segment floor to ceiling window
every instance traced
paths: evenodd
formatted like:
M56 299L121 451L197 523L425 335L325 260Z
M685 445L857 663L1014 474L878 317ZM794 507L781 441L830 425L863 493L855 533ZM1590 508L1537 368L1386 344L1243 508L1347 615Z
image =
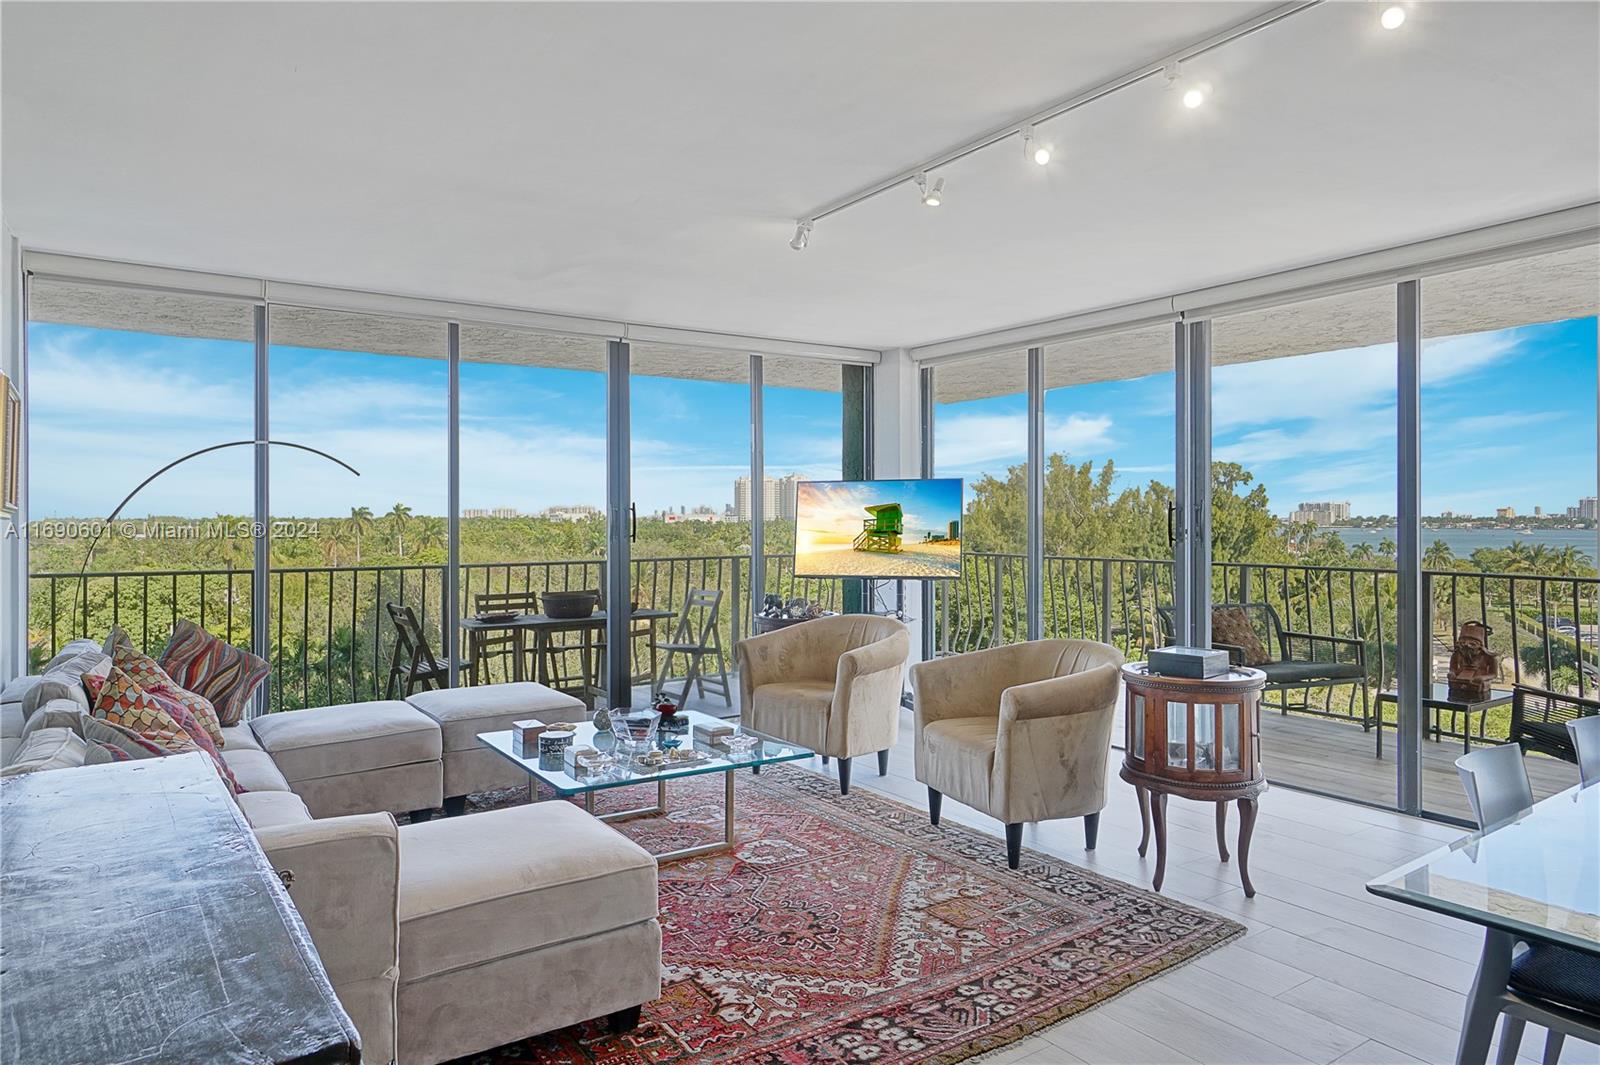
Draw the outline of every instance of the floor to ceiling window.
M750 614L750 356L744 353L651 343L631 343L630 416L634 599L642 608L681 613L692 592L707 592L716 605L716 631L731 672L733 641L745 630ZM654 647L671 633L674 619L636 623L631 672L638 685L663 668L674 678L684 678L688 664L681 654L666 664ZM726 711L729 701L708 689L705 698L697 694L690 703ZM700 615L691 619L699 632Z
M269 482L271 563L268 586L273 710L382 698L388 689L399 621L390 610L409 608L434 655L444 655L444 569L448 545L448 379L446 327L440 322L274 305L269 316L269 408L272 439L317 449L322 455L280 445L272 448Z
M460 581L462 617L515 608L537 612L547 591L599 591L605 587L606 543L606 341L599 339L464 323L460 331ZM575 691L604 675L603 649L570 633L560 639L577 650L541 655L525 647L522 675ZM502 630L463 640L462 654L473 664L469 678L485 684L515 677L515 638Z
M938 365L934 370L933 452L935 476L964 478L964 508L961 533L963 564L961 580L939 582L935 587L935 649L948 654L1027 639L1025 592L1027 530L1027 351L1020 349Z
M1109 641L1131 658L1142 658L1146 649L1168 642L1161 627L1172 607L1173 548L1168 531L1168 513L1174 497L1174 334L1171 324L1047 345L1044 350L1044 521L1043 634Z
M240 648L251 646L252 446L234 446L198 455L165 472L130 498L115 523L101 524L142 481L188 453L254 438L254 307L246 303L38 279L30 285L28 334L30 510L28 643L31 667L37 668L65 641L80 634L103 640L113 624L125 629L136 644L154 653L164 647L175 620L187 617Z
M1597 305L1600 301L1600 260L1591 246L1425 278L1421 288L1423 334L1421 471L1424 589L1430 656L1428 681L1444 683L1464 623L1485 623L1490 657L1461 655L1459 664L1491 674L1490 697L1470 713L1431 711L1424 719L1425 763L1475 745L1520 741L1536 800L1577 783L1563 722L1600 694L1600 628L1597 624L1596 483ZM1423 809L1463 818L1471 816L1460 787L1424 774ZM1519 700L1511 696L1517 684L1527 687Z
M845 417L843 386L845 368L839 364L793 357L763 356L763 429L764 481L763 488L765 575L764 594L778 595L786 603L798 597L832 611L844 609L843 580L795 578L795 552L797 485L803 481L838 480L844 478L843 447Z
M1396 803L1395 706L1380 695L1393 687L1395 673L1396 335L1395 289L1384 286L1216 318L1212 325L1212 641L1234 647L1234 657L1266 671L1269 685L1263 702L1262 751L1269 780L1384 805ZM1455 776L1449 763L1432 769Z

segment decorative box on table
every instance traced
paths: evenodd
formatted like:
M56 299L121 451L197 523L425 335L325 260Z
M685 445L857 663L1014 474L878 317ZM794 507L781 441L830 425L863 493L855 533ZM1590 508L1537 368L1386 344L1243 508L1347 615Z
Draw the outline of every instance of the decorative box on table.
M1223 862L1229 859L1225 838L1227 804L1237 800L1240 809L1239 864L1245 895L1254 896L1247 868L1249 844L1257 814L1256 798L1268 788L1261 765L1259 707L1266 674L1256 669L1236 665L1220 675L1203 679L1165 675L1154 672L1146 662L1124 665L1122 673L1126 693L1125 754L1120 775L1137 789L1144 831L1138 850L1142 857L1147 851L1153 819L1158 861L1152 886L1159 891L1165 875L1166 801L1168 794L1217 804L1217 844Z

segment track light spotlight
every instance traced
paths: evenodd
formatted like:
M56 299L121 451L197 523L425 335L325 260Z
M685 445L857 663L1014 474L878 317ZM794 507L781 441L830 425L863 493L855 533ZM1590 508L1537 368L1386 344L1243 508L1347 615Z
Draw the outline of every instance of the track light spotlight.
M1207 86L1186 82L1179 63L1174 62L1167 65L1164 69L1167 91L1183 88L1181 99L1183 106L1188 109L1196 109L1204 104L1207 94Z
M927 173L920 173L914 178L921 194L921 201L925 206L932 207L940 206L942 202L942 192L944 185L944 181L942 177L935 180L931 187L928 183Z
M1022 127L1023 148L1025 157L1031 158L1037 165L1044 166L1048 164L1052 155L1050 147L1042 142L1036 142L1034 127L1030 125Z
M804 250L808 244L813 225L812 220L802 220L797 223L794 235L789 243L790 247L796 251Z
M1398 28L1406 21L1406 11L1401 5L1390 5L1383 10L1380 16L1380 25L1387 30L1393 30Z

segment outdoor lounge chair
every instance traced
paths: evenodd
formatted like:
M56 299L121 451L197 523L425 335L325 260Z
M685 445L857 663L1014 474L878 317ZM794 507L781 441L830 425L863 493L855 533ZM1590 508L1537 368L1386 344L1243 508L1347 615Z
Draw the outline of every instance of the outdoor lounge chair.
M1600 700L1560 694L1533 686L1518 684L1513 686L1512 709L1508 740L1519 745L1524 752L1534 751L1574 763L1578 761L1577 751L1567 723L1600 713Z
M1275 702L1264 698L1263 705L1275 706L1286 714L1289 709L1330 716L1330 710L1313 707L1307 698L1311 689L1348 685L1360 687L1362 705L1360 721L1367 732L1377 723L1372 711L1368 681L1365 642L1357 635L1352 638L1286 630L1273 605L1263 602L1213 604L1212 613L1214 630L1227 631L1219 622L1225 618L1232 620L1242 615L1256 635L1259 649L1226 642L1214 631L1211 647L1228 652L1230 663L1258 668L1266 674L1265 692L1302 691L1302 701L1294 704L1284 697ZM1170 644L1175 638L1173 607L1159 607L1157 611L1163 638ZM1354 691L1350 703L1353 711Z

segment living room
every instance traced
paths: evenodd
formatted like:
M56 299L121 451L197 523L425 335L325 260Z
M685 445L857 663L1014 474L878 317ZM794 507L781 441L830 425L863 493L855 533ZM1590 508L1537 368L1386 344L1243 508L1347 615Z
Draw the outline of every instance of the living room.
M0 1057L21 1062L348 1061L489 1065L586 1061L1225 1062L1600 1061L1599 769L1600 611L1600 3L1472 3L48 3L0 2L5 276L0 354Z

